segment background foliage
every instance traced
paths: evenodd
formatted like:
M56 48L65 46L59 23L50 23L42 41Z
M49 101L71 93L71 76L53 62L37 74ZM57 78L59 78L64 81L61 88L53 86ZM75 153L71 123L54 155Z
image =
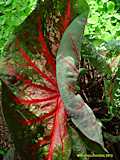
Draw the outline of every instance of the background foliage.
M4 48L7 43L8 42L13 38L12 35L13 31L15 31L16 27L20 25L28 16L34 9L36 5L37 0L19 0L21 1L14 0L0 0L0 54L4 54L3 53Z
M111 1L113 0L88 0L89 5L90 7L90 11L88 20L88 24L86 28L85 33L89 38L89 39L93 40L94 44L97 46L103 42L106 41L114 40L115 39L120 40L120 13L120 2L117 0Z

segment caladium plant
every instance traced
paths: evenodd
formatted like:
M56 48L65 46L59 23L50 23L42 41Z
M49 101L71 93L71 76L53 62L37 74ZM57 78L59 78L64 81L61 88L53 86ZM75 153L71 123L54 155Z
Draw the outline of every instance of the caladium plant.
M50 52L47 46L44 35L42 31L42 25L41 20L42 22L40 15L37 18L37 30L38 32L37 41L41 46L37 49L40 49L43 57L42 58L46 61L50 68L44 72L31 58L27 53L23 47L21 47L20 41L17 37L15 46L17 50L15 57L15 62L10 60L10 65L6 65L7 69L6 74L12 76L14 80L11 79L2 81L3 91L2 99L3 111L9 127L12 134L16 149L20 154L23 159L37 159L37 155L36 151L44 146L48 146L47 147L48 152L44 155L40 154L38 158L51 160L54 159L58 159L58 154L60 159L69 159L71 152L69 137L67 130L67 114L64 107L64 104L59 93L56 78L56 64L55 59ZM39 116L35 116L25 109L32 105L39 106L40 111ZM66 12L65 10L66 16L63 23L64 30L68 24L69 13L70 7L70 0L66 5ZM34 126L41 126L45 129L42 132L45 134L41 135L41 131L40 130L40 135L39 139L35 140L35 134L36 132ZM23 92L28 90L31 89L28 93L30 99L26 98L25 97ZM29 75L30 72L28 70L30 70L34 74L31 80L31 75ZM39 82L33 83L39 77ZM38 74L37 78L33 78L33 77ZM31 145L33 140L35 144ZM26 66L27 68L28 74L26 72ZM17 86L21 86L21 92L19 87ZM33 126L32 130L29 126ZM32 92L37 91L37 94ZM63 30L62 26L60 30Z
M111 70L103 58L96 53L91 44L84 40L83 36L89 10L87 3L83 0L68 0L66 1L61 1L60 16L59 14L60 21L57 27L61 35L58 38L60 43L56 48L57 57L50 49L49 42L49 36L47 36L47 28L44 32L45 27L45 23L49 17L48 16L43 8L45 3L40 2L40 9L37 8L25 22L16 35L16 40L10 47L9 53L12 53L12 60L8 58L4 78L2 78L3 94L2 98L3 110L5 117L13 137L16 149L20 154L23 159L45 159L49 160L56 159L61 159L65 160L69 159L73 149L71 148L75 146L75 139L79 140L78 148L79 152L86 153L86 147L90 148L92 148L92 151L102 153L106 152L103 141L102 136L101 124L96 119L90 107L85 103L80 94L76 94L76 83L78 75L82 73L82 68L80 68L80 61L81 57L89 59L92 65L96 67L103 74L111 75ZM98 67L95 62L96 60L100 65L103 59L103 67ZM74 127L70 129L69 119L71 119ZM84 146L82 151L81 145ZM73 130L75 126L77 130ZM83 138L84 143L81 142ZM32 28L34 32L31 32ZM90 49L90 55L88 52ZM7 78L11 76L11 78Z

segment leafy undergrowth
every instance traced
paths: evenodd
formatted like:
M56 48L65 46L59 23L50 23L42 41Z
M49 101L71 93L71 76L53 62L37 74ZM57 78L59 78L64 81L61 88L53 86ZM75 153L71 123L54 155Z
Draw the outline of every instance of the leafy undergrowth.
M26 19L35 8L36 6L36 2L38 1L29 0L25 1L21 1L19 2L14 0L10 0L6 1L2 0L0 2L0 33L0 55L2 58L6 44L14 38L12 35L16 28Z
M95 0L97 1L92 0L88 1L88 2L90 6L90 12L88 20L88 24L86 28L85 33L94 44L97 48L101 43L112 40L120 40L119 31L119 26L120 24L119 19L120 21L119 8L120 8L119 1L115 0Z

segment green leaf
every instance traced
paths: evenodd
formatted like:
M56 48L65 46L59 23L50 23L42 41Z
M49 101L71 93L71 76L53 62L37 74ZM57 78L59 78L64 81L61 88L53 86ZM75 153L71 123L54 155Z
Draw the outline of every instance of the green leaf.
M4 156L6 153L6 151L4 149L0 148L0 155Z
M12 2L12 0L7 0L5 4L5 6L10 5Z
M119 143L120 141L120 135L116 136L113 135L107 132L104 132L103 134L106 139L111 142L115 143Z
M98 23L98 16L97 15L93 15L92 17L88 19L88 23L90 24L94 24Z
M113 37L111 33L107 32L104 33L106 34L102 34L101 38L105 40L105 41L109 41L112 40L112 36Z
M119 20L120 20L120 14L116 13L115 12L114 17Z
M111 1L110 0L107 4L107 8L109 12L113 12L115 8L115 3Z

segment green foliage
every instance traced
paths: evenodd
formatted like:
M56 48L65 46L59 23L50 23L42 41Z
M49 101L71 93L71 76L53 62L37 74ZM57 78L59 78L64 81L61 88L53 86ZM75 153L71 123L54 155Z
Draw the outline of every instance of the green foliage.
M109 112L109 115L112 119L112 117L116 117L120 118L120 95L119 91L120 79L120 66L119 68L120 62L120 41L118 40L114 40L102 44L99 49L101 53L104 52L105 54L106 63L109 65L111 72L111 73L104 81L104 88L105 100L107 104Z
M116 76L113 80L109 81L109 89L111 86L112 90L112 94L111 92L112 96L111 94L112 98L112 101L109 101L108 106L109 104L109 112L111 116L120 118L120 68L118 68L118 69L115 76ZM119 59L119 65L120 63L120 57Z
M72 146L73 154L76 154L78 158L80 153L85 154L87 154L87 149L86 148L88 147L86 147L84 142L82 138L81 138L79 134L74 128L70 127L69 128L69 133L71 138L71 142ZM86 157L82 158L82 157L78 160L86 160L89 158Z
M112 40L116 39L119 40L120 38L120 27L119 29L120 23L120 15L117 8L117 3L113 2L115 1L101 0L88 0L89 5L90 7L90 11L88 20L88 24L87 24L85 32L86 36L87 36L93 41L95 46L97 46L103 42Z
M120 142L120 135L116 136L114 136L108 133L104 132L104 137L110 141L115 143Z
M119 117L119 108L120 104L119 95L119 81L117 80L119 76L119 69L118 71L119 66L120 56L119 57L120 47L120 28L119 30L120 22L120 16L119 12L120 6L120 2L117 0L101 0L93 1L95 0L91 0L89 1L88 2L90 7L90 11L88 20L88 24L86 25L85 34L88 39L90 39L101 55L102 56L99 60L88 57L90 58L88 58L95 67L96 68L100 71L101 69L102 73L102 74L107 75L107 80L104 81L104 85L105 101L107 104L109 112L109 116L112 117ZM90 49L91 45L87 45L89 48L87 52L85 51L83 55L84 58L91 53L95 52L95 49ZM109 65L110 68L108 70L105 66L102 70L102 64L104 67L104 64ZM88 52L91 50L93 52ZM95 62L94 64L94 59L97 63ZM97 65L98 63L99 63L98 68ZM100 61L101 58L101 63ZM111 70L110 72L108 71ZM114 83L113 81L114 78Z
M0 55L3 54L4 49L6 45L13 37L12 35L15 30L28 16L34 9L36 5L37 1L38 0L19 0L21 1L14 0L10 0L4 1L6 0L0 0Z
M7 151L5 149L1 148L0 149L0 155L4 156L5 155Z

